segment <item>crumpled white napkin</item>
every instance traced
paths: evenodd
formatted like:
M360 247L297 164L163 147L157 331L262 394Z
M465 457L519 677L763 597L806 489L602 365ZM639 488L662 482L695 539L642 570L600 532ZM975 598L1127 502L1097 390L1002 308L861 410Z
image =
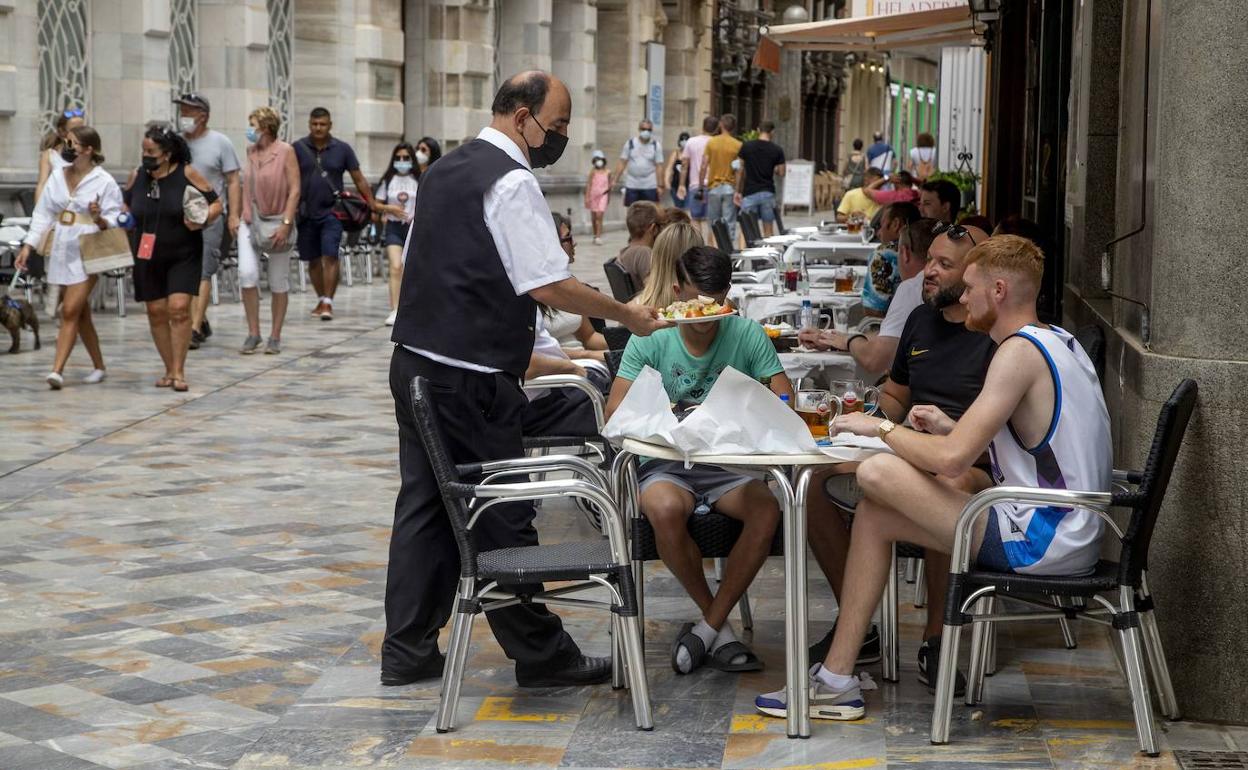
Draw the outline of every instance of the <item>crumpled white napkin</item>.
M674 446L673 432L678 425L678 420L672 412L670 400L664 388L661 375L651 367L646 366L641 371L626 395L604 427L602 436L615 443L620 443L625 437L663 445Z
M865 437L846 432L830 437L830 444L821 444L818 449L828 456L843 462L859 462L875 454L892 451L884 441L878 437Z

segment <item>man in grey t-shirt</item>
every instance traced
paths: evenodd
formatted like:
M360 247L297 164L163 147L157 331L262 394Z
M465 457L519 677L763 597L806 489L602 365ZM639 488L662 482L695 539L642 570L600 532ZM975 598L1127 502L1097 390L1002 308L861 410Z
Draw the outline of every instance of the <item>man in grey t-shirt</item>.
M629 139L622 148L617 167L612 175L610 183L612 187L622 180L625 190L623 203L626 207L639 200L658 203L666 188L666 182L659 173L665 162L660 142L653 135L653 124L648 120L642 120L639 124L639 134Z
M191 349L197 349L212 332L205 315L211 298L211 278L217 272L227 220L232 238L236 237L242 212L239 173L240 164L232 143L224 134L207 128L210 108L206 98L196 92L180 95L175 102L179 107L179 129L189 146L192 156L192 166L210 183L220 199L226 203L225 215L203 230L203 262L200 286L192 307L192 332Z

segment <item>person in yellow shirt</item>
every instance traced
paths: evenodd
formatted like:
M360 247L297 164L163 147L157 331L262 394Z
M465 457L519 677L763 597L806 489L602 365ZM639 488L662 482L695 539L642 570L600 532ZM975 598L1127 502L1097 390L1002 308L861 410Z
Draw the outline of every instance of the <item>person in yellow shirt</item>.
M866 196L862 188L854 188L845 193L837 209L836 220L843 224L847 222L850 215L856 212L861 212L869 222L882 206ZM883 178L883 174L879 169L871 167L864 174L863 188L871 185L875 180Z
M736 208L734 202L736 171L736 165L741 163L738 156L743 143L733 135L737 126L737 120L734 114L725 114L720 117L719 133L707 142L704 161L701 171L701 184L707 195L707 221L712 224L721 219L726 222L731 239L735 242Z

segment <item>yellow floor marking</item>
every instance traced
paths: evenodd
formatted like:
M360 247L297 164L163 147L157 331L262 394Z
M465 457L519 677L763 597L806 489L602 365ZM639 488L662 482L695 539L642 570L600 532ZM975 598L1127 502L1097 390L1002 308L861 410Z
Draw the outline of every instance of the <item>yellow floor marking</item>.
M513 711L511 707L514 699L510 697L497 697L491 696L484 699L474 718L483 721L505 721L553 723L570 721L575 715L563 713L550 713L532 712L518 713Z

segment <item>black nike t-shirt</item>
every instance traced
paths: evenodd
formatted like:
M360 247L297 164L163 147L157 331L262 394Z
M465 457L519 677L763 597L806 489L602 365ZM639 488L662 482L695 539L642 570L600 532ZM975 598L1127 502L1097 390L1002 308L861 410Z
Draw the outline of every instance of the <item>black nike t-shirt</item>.
M924 303L914 309L909 316L901 335L890 375L892 380L910 388L911 405L934 404L954 420L960 419L981 391L989 364L996 346L989 335L968 330L963 323L950 323L941 312Z
M780 146L770 141L756 139L744 143L739 151L739 155L744 165L743 195L749 195L760 192L775 192L774 170L779 165L785 163L784 153Z

